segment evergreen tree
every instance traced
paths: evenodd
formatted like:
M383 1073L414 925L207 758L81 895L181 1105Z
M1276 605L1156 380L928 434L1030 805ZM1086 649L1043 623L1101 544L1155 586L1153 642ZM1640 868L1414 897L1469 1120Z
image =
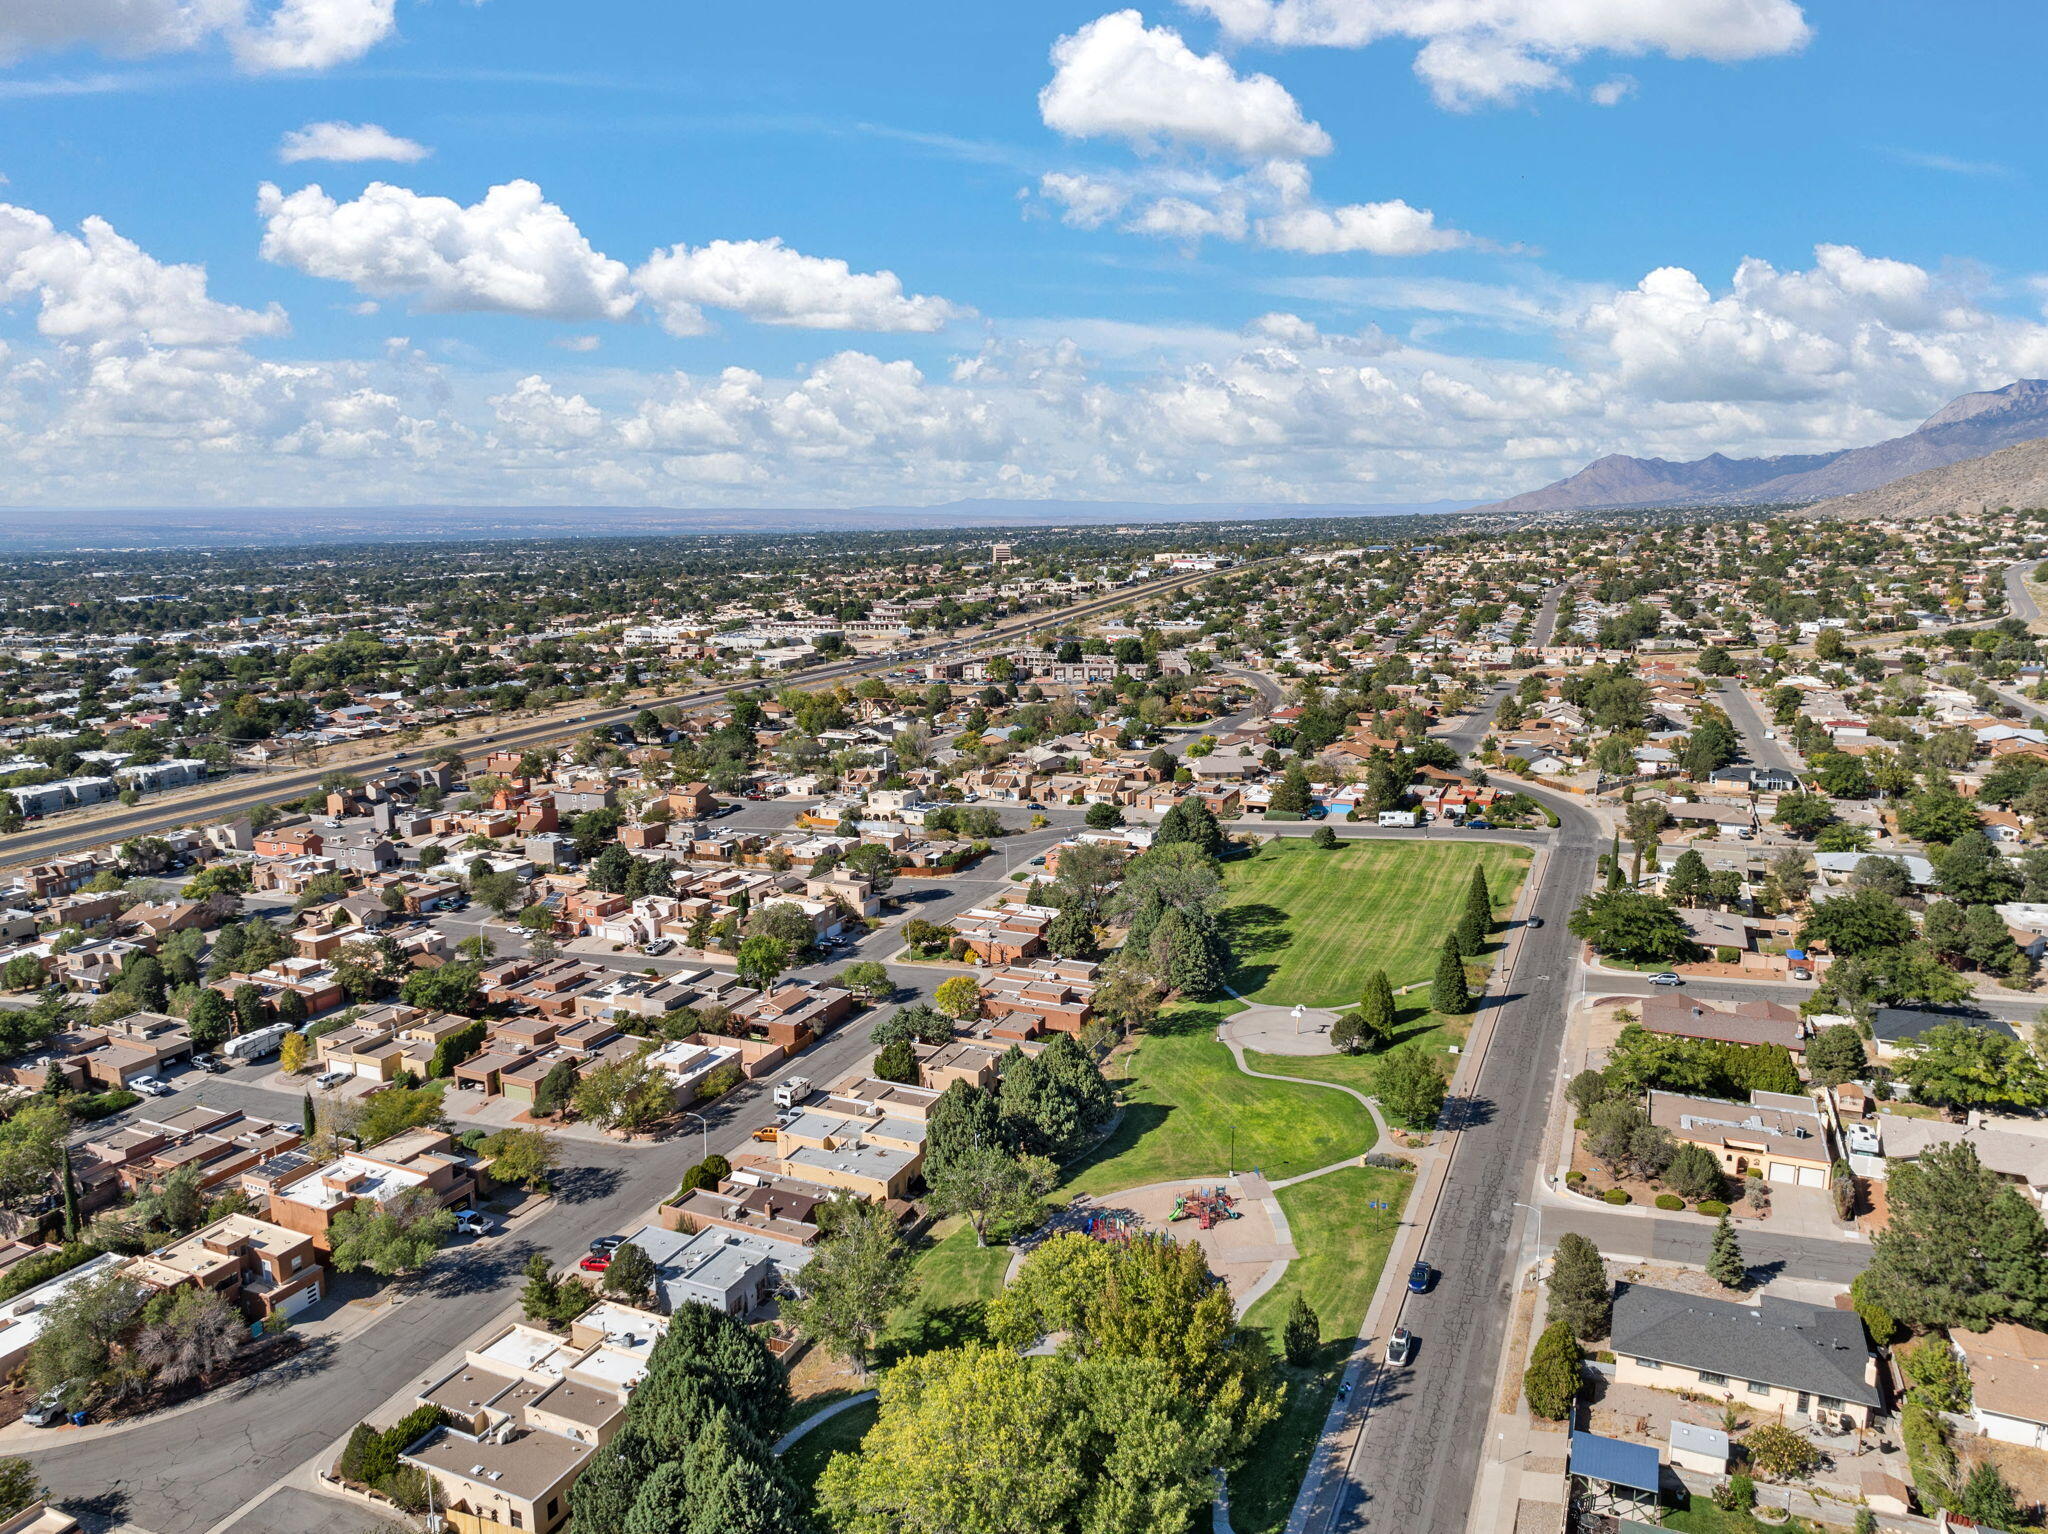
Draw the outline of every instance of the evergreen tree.
M1438 1012L1447 1016L1461 1015L1469 1011L1472 1005L1456 934L1447 934L1442 943L1431 991L1431 1006Z
M301 1128L303 1137L310 1141L317 1133L317 1118L313 1101L309 1091L302 1094Z
M593 1455L570 1490L570 1508L577 1534L624 1534L625 1523L632 1510L643 1482L654 1468L655 1456L632 1418L638 1406L637 1397L628 1410L628 1422L610 1441Z
M1592 1341L1607 1335L1611 1314L1611 1295L1599 1249L1587 1238L1574 1232L1561 1236L1554 1251L1552 1269L1547 1281L1548 1295L1547 1323L1563 1323L1581 1341Z
M1282 1338L1283 1353L1287 1363L1295 1367L1307 1367L1315 1362L1321 1347L1320 1322L1316 1313L1301 1294L1297 1293L1283 1327Z
M1618 830L1612 836L1609 858L1608 872L1605 887L1609 890L1618 890L1624 887L1625 882L1620 855L1620 834Z
M1914 1325L1981 1328L2003 1319L2038 1328L2048 1321L2048 1239L2041 1216L2022 1192L1982 1166L1973 1144L1964 1142L1933 1148L1911 1162L1896 1163L1887 1186L1888 1228L1873 1239L1872 1263L1863 1278L1868 1294L1896 1318Z
M687 1461L688 1534L795 1534L804 1527L799 1497L774 1457L726 1413L719 1414L693 1448ZM670 1534L686 1525L656 1526L653 1534Z
M1151 954L1152 940L1167 908L1156 890L1148 890L1129 910L1123 953L1133 955L1147 955Z
M1061 903L1059 912L1047 926L1044 936L1045 947L1055 956L1061 958L1086 958L1095 951L1094 927L1083 903L1069 899Z
M1524 1396L1535 1416L1551 1420L1562 1420L1569 1417L1583 1378L1583 1353L1568 1326L1561 1322L1550 1323L1539 1338L1524 1376Z
M1739 1242L1728 1215L1724 1213L1720 1217L1714 1233L1706 1270L1709 1276L1725 1288L1740 1289L1746 1281L1746 1268L1740 1248Z
M1384 1048L1392 1042L1398 1019L1397 1005L1388 977L1383 969L1375 969L1368 974L1358 1010L1358 1024L1361 1041L1369 1048Z
M1212 996L1221 984L1222 972L1217 941L1205 925L1187 911L1175 907L1164 912L1151 939L1155 970L1168 987L1187 999L1202 1000Z
M2005 1481L1995 1462L1987 1459L1977 1461L1958 1493L1954 1510L1994 1530L2017 1529L2021 1522L2021 1510L2012 1487Z
M1482 950L1493 928L1493 910L1489 887L1482 867L1474 866L1465 904L1456 932L1460 952L1467 956L1474 955Z
M693 1527L693 1513L688 1485L689 1475L686 1461L672 1458L656 1466L639 1487L631 1507L620 1528L620 1534L685 1534Z
M63 1158L62 1173L62 1190L63 1234L66 1242L77 1241L80 1232L78 1194L74 1170L68 1147L64 1147L61 1152Z
M1286 769L1280 785L1273 790L1269 803L1269 812L1298 816L1306 814L1313 804L1313 789L1300 762L1291 762Z
M931 1107L926 1124L925 1149L925 1174L928 1181L939 1175L967 1151L981 1145L1007 1150L1013 1149L1002 1121L997 1094L962 1080L954 1080Z

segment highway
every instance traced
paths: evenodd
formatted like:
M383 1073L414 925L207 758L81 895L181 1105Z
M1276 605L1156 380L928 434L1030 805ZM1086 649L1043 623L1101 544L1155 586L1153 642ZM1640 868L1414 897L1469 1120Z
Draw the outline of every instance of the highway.
M116 841L213 820L260 805L305 797L332 770L370 777L415 760L437 747L424 745L415 749L389 752L341 764L231 780L201 793L74 818L0 838L0 870L16 868ZM503 728L488 736L456 743L470 762L500 750L517 750L571 739L590 730L628 722L644 709L673 706L688 708L720 703L732 692L751 683L735 682L703 690ZM953 658L1004 640L1081 621L1211 578L1216 572L1192 572L1137 585L1054 612L1023 615L966 638L936 646L917 661ZM882 674L901 667L912 657L900 653L873 657L857 657L775 677L772 683L809 686ZM1240 566L1230 574L1259 568L1271 560Z

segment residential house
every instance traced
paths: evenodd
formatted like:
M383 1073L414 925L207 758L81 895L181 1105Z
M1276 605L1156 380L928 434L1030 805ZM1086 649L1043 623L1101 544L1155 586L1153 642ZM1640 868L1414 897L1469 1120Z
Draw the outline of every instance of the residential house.
M1624 1282L1616 1288L1610 1331L1617 1383L1701 1394L1742 1403L1760 1418L1803 1419L1868 1428L1871 1414L1882 1407L1876 1362L1857 1313L1765 1294L1755 1306Z
M1784 1094L1753 1090L1747 1103L1652 1090L1647 1094L1650 1120L1680 1142L1702 1145L1714 1153L1726 1174L1740 1178L1756 1167L1772 1183L1826 1188L1833 1161L1826 1123L1812 1099Z
M1971 1383L1971 1419L1980 1433L1997 1441L2048 1450L2048 1333L2001 1321L1980 1334L1957 1328L1950 1333L1950 1343L1968 1367Z
M164 1291L189 1286L221 1293L253 1320L292 1316L320 1301L325 1273L310 1237L246 1214L231 1214L138 1259L129 1275Z

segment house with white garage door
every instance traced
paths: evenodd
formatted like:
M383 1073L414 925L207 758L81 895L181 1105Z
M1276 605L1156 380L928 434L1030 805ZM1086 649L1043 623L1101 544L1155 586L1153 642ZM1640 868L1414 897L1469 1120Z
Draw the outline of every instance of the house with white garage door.
M1754 1090L1746 1102L1651 1090L1648 1094L1648 1110L1652 1123L1667 1130L1676 1141L1704 1146L1716 1155L1727 1175L1741 1177L1756 1169L1771 1183L1826 1188L1833 1159L1827 1127L1817 1104L1806 1097Z

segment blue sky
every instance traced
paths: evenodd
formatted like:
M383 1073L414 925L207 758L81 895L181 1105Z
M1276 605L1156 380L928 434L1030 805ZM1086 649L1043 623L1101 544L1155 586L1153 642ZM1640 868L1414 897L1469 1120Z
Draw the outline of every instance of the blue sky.
M1961 391L2048 370L2035 205L2043 151L2025 112L2048 24L2036 6L1721 0L1202 0L1159 7L565 5L539 0L5 0L0 5L0 438L16 504L352 503L925 504L967 495L1175 501L1403 501L1513 493L1609 452L1810 451L1888 436Z

